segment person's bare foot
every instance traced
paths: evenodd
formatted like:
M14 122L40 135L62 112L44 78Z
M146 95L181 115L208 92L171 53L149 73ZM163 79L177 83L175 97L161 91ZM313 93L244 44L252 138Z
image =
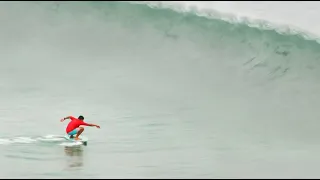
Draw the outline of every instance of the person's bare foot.
M80 138L76 137L75 136L75 140L80 140Z

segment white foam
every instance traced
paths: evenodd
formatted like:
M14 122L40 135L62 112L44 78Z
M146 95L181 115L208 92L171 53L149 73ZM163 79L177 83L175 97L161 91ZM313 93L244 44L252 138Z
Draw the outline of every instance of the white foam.
M51 141L53 142L56 141L64 141L64 139L65 141L64 136L60 135L47 135L43 137L38 137L37 140L44 141L52 142Z
M16 138L15 138L11 140L12 142L23 143L31 143L36 141L36 140L29 137L18 137Z
M17 137L5 139L0 139L0 144L5 145L17 143L22 143L24 144L29 143L33 143L41 141L50 142L63 142L57 145L68 146L75 146L82 145L82 142L80 141L75 142L71 142L65 139L63 135L44 135L46 136L37 137L31 138L33 137ZM81 139L81 136L80 137Z
M23 136L11 138L5 139L0 139L0 144L4 145L6 144L23 143L23 144L39 142L39 141L52 142L57 142L66 141L64 137L65 136L59 135L44 135L46 136L36 137L23 137Z
M9 139L0 139L0 144L12 144L13 142Z
M46 135L43 137L49 139L52 138L61 138L65 137L61 135L57 135L49 134L50 135Z
M54 142L59 141L63 141L66 139L60 138L43 138L39 137L41 138L36 138L37 140L41 141Z

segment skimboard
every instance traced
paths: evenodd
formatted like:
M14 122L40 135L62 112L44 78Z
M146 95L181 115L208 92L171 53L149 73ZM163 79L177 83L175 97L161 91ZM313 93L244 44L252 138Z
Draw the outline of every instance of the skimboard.
M83 136L79 136L80 140L76 140L73 138L71 138L67 135L65 135L64 138L69 141L74 142L80 142L84 145L87 145L88 139L87 137Z

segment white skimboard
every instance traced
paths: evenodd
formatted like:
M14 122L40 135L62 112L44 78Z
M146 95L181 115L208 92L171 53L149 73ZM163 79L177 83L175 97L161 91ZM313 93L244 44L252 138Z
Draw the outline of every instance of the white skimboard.
M75 138L70 138L70 136L69 135L65 135L64 138L69 141L74 142L80 142L84 145L87 145L88 139L87 137L83 136L79 136L80 139L78 140L73 139Z

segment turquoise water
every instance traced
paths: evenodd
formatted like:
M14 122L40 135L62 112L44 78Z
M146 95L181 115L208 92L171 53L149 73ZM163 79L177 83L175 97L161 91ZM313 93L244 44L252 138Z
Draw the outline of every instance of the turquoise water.
M0 32L0 56L2 64L0 68L1 125L0 149L2 156L1 161L4 165L1 169L0 177L5 178L255 178L298 178L319 177L317 166L320 160L317 155L319 134L317 110L319 106L319 70L320 46L316 41L303 39L303 34L278 33L274 30L265 30L250 27L244 23L238 24L198 16L193 13L180 13L167 9L153 9L144 5L135 5L125 2L90 2L29 3L16 2L12 3L2 3L0 21L2 25ZM101 129L86 126L84 134L89 138L88 146L78 146L57 141L49 135L64 135L66 123L59 123L61 118L70 115L77 116L82 114L87 122L100 125Z

